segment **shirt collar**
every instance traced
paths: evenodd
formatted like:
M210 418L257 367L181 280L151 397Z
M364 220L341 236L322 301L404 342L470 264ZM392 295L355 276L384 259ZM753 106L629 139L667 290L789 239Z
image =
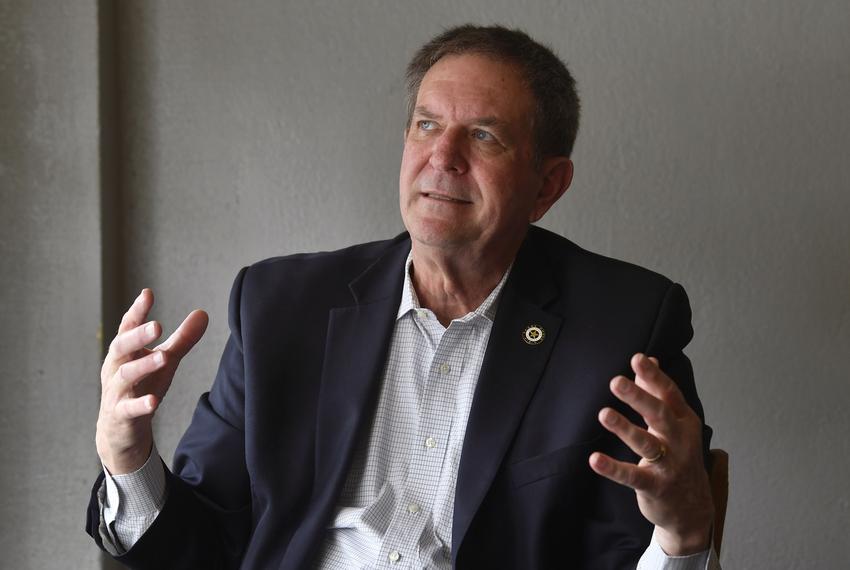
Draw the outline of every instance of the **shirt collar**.
M477 317L483 317L492 322L494 320L500 295L503 288L511 271L512 263L505 272L500 281L490 293L486 299L473 311L462 317L456 320L465 321L469 321ZM404 282L402 290L402 295L396 321L409 312L414 311L421 308L411 279L412 257L412 249L408 255L405 263L404 274Z

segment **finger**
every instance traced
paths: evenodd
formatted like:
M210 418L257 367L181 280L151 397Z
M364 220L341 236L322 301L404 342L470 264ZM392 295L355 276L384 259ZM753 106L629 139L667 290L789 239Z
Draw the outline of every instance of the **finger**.
M130 330L140 325L145 321L154 301L153 293L151 289L145 288L140 293L123 316L118 329L119 334Z
M130 388L152 373L164 367L167 362L167 357L166 353L159 351L155 351L144 357L124 363L118 368L118 373L123 382L122 383L125 388Z
M636 426L625 417L611 408L605 408L599 412L599 421L607 430L614 434L630 448L635 453L644 459L658 457L661 453L662 447L660 441L645 430Z
M109 349L109 356L114 360L120 361L143 348L151 342L157 339L161 334L161 326L157 321L152 321L120 334L115 337L112 342Z
M600 452L593 452L589 458L589 465L596 473L619 484L627 486L637 491L644 491L653 487L653 476L650 471L633 464L616 460L607 455Z
M175 356L178 360L183 358L200 339L203 335L208 325L209 319L207 313L201 310L195 310L187 316L181 324L167 340L153 350L167 351Z
M155 396L150 394L134 398L127 398L120 400L116 406L116 410L121 417L126 420L130 420L146 416L153 414L157 406L157 400Z
M669 412L666 404L624 376L620 376L613 378L610 384L611 392L620 400L628 405L644 418L647 424L654 427L668 423Z
M678 410L685 403L683 395L674 381L661 370L656 359L638 353L632 357L631 364L636 376L635 381L641 387L657 398L671 404Z

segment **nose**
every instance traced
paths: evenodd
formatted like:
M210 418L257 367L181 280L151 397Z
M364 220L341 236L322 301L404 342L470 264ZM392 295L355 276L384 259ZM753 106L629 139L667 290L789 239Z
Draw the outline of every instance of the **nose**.
M434 142L429 162L432 167L439 171L462 174L466 171L468 167L465 156L466 151L463 134L456 130L446 129Z

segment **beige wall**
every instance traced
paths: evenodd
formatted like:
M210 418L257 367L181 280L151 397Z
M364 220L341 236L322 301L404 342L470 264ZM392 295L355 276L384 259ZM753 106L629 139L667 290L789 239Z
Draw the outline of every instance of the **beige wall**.
M94 334L101 315L111 324L116 302L128 303L144 285L158 294L156 313L168 331L193 307L204 307L213 316L209 333L180 371L157 425L159 448L169 457L200 393L209 386L226 334L226 297L237 268L263 257L388 237L401 229L395 194L402 136L402 69L414 49L444 26L467 21L516 24L555 48L575 70L584 104L573 187L544 223L588 248L648 266L682 282L691 295L697 333L690 349L715 443L731 453L731 498L722 559L727 568L835 568L845 562L850 506L845 482L850 478L850 377L850 162L843 157L850 146L850 4L843 2L534 2L530 1L420 2L126 2L110 2L90 3L0 2L0 182L2 186L2 385L2 553L16 568L93 567L94 549L81 534L86 492L97 465L92 443L96 410L98 347Z

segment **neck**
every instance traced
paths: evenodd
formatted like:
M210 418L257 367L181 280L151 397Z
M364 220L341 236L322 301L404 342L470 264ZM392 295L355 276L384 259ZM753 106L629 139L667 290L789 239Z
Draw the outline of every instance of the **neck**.
M412 245L413 268L411 277L420 305L433 311L442 325L447 326L452 320L463 316L479 307L498 284L512 262L519 248L521 241L511 248L502 248L499 255L484 255L473 252L452 249L434 248L413 240Z

